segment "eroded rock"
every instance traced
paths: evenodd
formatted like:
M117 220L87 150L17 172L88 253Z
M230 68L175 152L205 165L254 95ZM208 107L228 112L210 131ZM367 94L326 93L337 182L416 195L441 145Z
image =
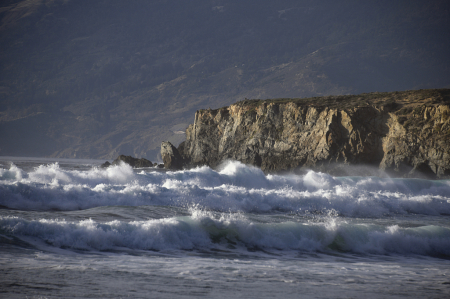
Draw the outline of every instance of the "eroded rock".
M130 165L131 167L136 168L149 167L153 167L153 163L150 161L144 158L140 158L140 159L130 156L120 155L115 159L111 165L118 165L121 161Z
M186 131L186 141L180 145L179 150L186 165L206 165L214 167L229 158L260 167L264 172L285 171L292 171L305 168L331 172L336 165L372 165L396 176L420 177L425 176L445 177L450 171L450 116L449 99L440 97L440 103L425 96L420 100L421 91L413 92L391 93L398 98L410 96L411 100L407 98L394 103L387 93L387 98L371 103L364 101L348 106L345 102L332 105L306 105L299 101L286 102L252 101L241 102L216 110L201 110L196 112L194 124L190 125ZM166 156L165 165L173 165L181 161L176 150L170 143L166 143L164 151ZM448 91L443 95L448 97Z
M169 142L162 142L161 147L161 156L163 160L164 164L164 168L169 169L176 170L180 170L183 168L184 160L177 149Z

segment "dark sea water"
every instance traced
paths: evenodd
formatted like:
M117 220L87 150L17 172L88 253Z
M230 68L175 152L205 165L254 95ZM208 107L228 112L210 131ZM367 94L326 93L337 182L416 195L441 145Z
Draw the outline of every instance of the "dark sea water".
M386 177L335 177L322 173L310 171L305 175L266 175L256 168L230 161L216 171L206 167L174 172L150 168L134 169L124 164L104 169L98 167L104 161L0 157L0 298L188 298L193 297L226 298L450 298L450 180L393 179Z

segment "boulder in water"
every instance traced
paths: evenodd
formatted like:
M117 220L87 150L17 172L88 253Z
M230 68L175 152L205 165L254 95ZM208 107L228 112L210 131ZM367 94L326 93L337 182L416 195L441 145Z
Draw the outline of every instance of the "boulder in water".
M169 142L162 142L161 147L161 156L163 160L164 164L164 168L169 169L177 170L181 170L183 167L183 159L178 150Z
M107 161L99 166L102 168L107 168L112 165L111 164L109 161L108 161Z
M140 158L140 159L130 156L120 155L113 161L112 165L118 165L121 161L128 164L134 168L151 167L153 167L153 163L150 161L144 158Z

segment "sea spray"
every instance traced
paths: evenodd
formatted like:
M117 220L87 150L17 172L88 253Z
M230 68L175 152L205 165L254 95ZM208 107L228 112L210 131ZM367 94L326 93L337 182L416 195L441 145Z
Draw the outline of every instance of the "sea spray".
M133 169L124 164L104 169L98 167L103 161L66 160L48 164L49 159L14 159L15 165L1 161L0 172L0 267L5 275L0 278L11 296L74 297L98 297L98 284L104 289L103 297L122 297L130 294L137 298L156 297L197 296L224 297L241 290L245 296L286 297L335 297L338 293L345 297L363 296L398 298L408 296L445 298L449 296L450 257L449 180L436 181L379 177L338 177L311 171L303 175L287 174L266 175L256 168L230 161L218 169L203 167L180 171L167 171L154 168Z
M348 221L332 216L328 216L317 222L299 218L292 221L280 220L278 216L253 217L253 219L242 213L222 213L190 208L191 215L143 221L118 221L100 222L90 219L75 221L51 219L28 220L18 217L0 216L0 234L18 238L31 237L56 247L83 250L116 250L122 248L163 251L168 250L220 250L225 252L254 250L281 254L293 251L304 252L350 252L364 254L414 254L434 256L450 256L450 228L441 226L429 225L414 227L400 227L396 225L365 224Z
M397 179L370 177L333 177L329 175L310 171L305 175L264 175L259 169L236 162L228 162L221 170L216 171L206 167L173 172L159 172L155 170L137 172L124 164L102 169L95 167L87 171L69 170L61 169L57 163L39 166L27 174L13 165L8 169L1 169L2 179L0 183L0 205L10 208L29 210L69 210L88 209L93 207L122 205L131 206L154 205L166 205L183 207L199 204L205 209L224 211L266 212L281 211L295 213L326 213L330 210L335 210L341 215L351 217L381 217L400 214L450 215L450 183L446 181L433 181L413 179Z

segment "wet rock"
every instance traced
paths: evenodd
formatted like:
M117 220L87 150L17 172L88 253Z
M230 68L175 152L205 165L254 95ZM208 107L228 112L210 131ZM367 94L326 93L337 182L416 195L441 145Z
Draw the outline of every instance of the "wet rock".
M153 167L153 163L150 161L144 158L140 158L140 159L130 156L120 155L115 159L111 165L117 165L121 162L123 162L129 164L131 167L136 168L149 167Z
M111 164L109 161L108 161L107 161L99 166L102 168L107 168L112 165Z
M176 148L169 142L162 142L161 147L161 156L163 160L164 164L164 168L168 169L177 170L181 170L183 167L183 163L184 161L182 157Z

